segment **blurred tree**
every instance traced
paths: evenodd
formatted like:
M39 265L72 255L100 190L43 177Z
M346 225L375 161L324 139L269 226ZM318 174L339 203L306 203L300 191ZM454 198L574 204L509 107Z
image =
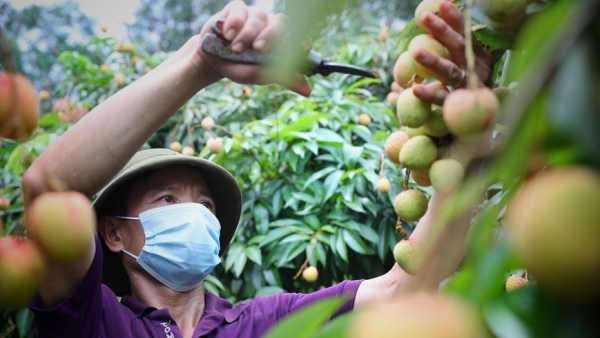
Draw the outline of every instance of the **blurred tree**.
M50 6L31 5L19 11L14 8L8 3L0 1L0 26L4 29L8 39L18 71L22 72L35 82L36 88L52 88L61 82L65 80L61 65L57 60L60 53L65 50L69 50L89 55L93 60L97 61L93 56L91 51L86 50L85 45L93 34L93 29L96 22L82 13L78 4L71 1ZM4 60L5 56L0 51L0 62L5 65Z
M169 0L141 0L141 4L135 15L135 22L128 26L128 32L131 39L136 41L139 49L145 52L150 53L161 51L170 51L175 50L182 46L186 40L193 35L199 32L205 21L213 14L217 12L224 7L228 0L187 1Z

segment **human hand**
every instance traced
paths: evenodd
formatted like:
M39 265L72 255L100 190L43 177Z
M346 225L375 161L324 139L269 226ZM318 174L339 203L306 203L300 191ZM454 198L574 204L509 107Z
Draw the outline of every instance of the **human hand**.
M200 39L206 34L211 32L211 25L215 20L224 19L223 30L225 38L231 42L231 51L240 53L248 49L253 49L259 51L265 51L269 49L269 42L274 40L286 28L287 16L280 14L270 16L264 11L248 6L242 1L232 1L226 5L222 11L211 17L201 30ZM206 68L218 79L226 77L238 83L253 84L264 84L276 82L303 96L308 96L311 92L311 87L307 80L300 74L294 74L291 81L269 81L266 77L266 70L264 66L246 65L227 61L208 55L197 47L197 52L200 66Z
M464 21L460 11L454 4L445 1L441 3L438 16L431 13L427 13L421 17L422 26L435 38L446 47L449 53L449 59L444 59L421 47L412 54L416 61L428 69L431 74L444 84L456 88L465 86L467 75L466 71L467 67L465 48ZM492 55L484 49L482 44L473 37L473 47L475 59L475 71L479 80L479 86L484 86L492 75L493 63ZM419 85L414 85L413 90L414 94L422 100L436 104L441 106L449 92L429 86Z

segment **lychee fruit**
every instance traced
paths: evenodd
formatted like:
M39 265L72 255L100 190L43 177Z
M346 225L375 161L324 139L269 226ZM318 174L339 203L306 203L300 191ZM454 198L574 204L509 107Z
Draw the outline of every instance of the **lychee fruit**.
M512 237L515 252L528 271L536 277L538 287L549 293L568 300L584 301L600 295L600 227L598 223L600 216L600 173L595 169L581 165L569 165L545 170L527 180L508 204L504 222Z
M408 48L408 52L414 57L414 53L420 48L425 49L441 58L447 59L449 54L445 46L438 41L430 35L426 34L421 34L414 37L409 44ZM416 62L416 67L415 71L418 76L422 78L426 78L431 76L431 73L423 66L418 62Z
M113 78L114 82L118 85L120 86L124 84L125 82L125 77L122 73L118 73L113 76Z
M436 105L432 104L431 115L428 120L424 123L422 127L426 134L430 136L437 137L441 137L446 135L450 133L450 131L446 125L443 115L443 110L441 106Z
M359 114L358 119L359 124L367 126L368 125L371 123L371 118L368 114L364 113L360 113L362 114Z
M457 297L444 293L422 293L413 292L392 296L385 300L355 310L346 332L346 338L380 338L403 337L428 337L447 338L451 337L472 338L489 337L486 326L482 321L475 308L470 304Z
M376 183L376 189L381 193L386 193L390 190L391 186L391 185L390 181L386 178L379 178L377 182Z
M421 83L423 80L423 78L419 77L416 72L418 67L418 64L410 52L406 51L399 56L394 66L394 78L395 82L403 88L409 88L415 83Z
M400 164L399 154L401 149L405 143L410 139L407 133L402 131L396 131L389 136L384 146L384 150L387 157L390 161L396 164Z
M312 266L308 266L303 270L302 275L303 279L307 282L311 283L315 282L318 278L318 271L316 267Z
M189 146L186 146L182 148L181 153L184 155L189 156L193 156L195 153L195 151L193 147Z
M41 101L46 101L48 100L50 96L49 92L45 90L41 90L39 93L39 97Z
M427 169L423 169L421 170L411 170L410 172L410 176L412 177L416 184L422 187L427 187L431 186L431 182L429 176L429 170Z
M29 79L21 74L15 73L0 73L0 137L18 140L23 140L29 136L36 128L40 115L40 107L35 88Z
M444 102L443 109L443 115L445 123L451 132L459 138L468 139L478 136L491 125L498 111L499 107L498 100L492 91L487 88L483 87L476 90L464 89L458 89L449 94Z
M214 129L215 124L215 120L210 116L206 116L208 117L204 117L201 121L201 127L206 130L212 130L213 127Z
M505 288L507 292L510 292L529 285L529 280L519 275L514 274L509 276L505 282Z
M431 115L431 104L420 99L414 95L412 88L409 88L400 93L397 102L397 115L402 125L412 128L416 128L421 126L428 120Z
M0 309L10 310L19 308L25 306L35 295L38 290L40 283L46 272L46 263L38 249L30 240L22 240L14 236L8 236L6 237L0 237L0 274L1 278L0 289Z
M417 6L415 10L414 16L415 22L421 29L426 29L424 25L422 25L421 21L422 17L425 12L429 12L438 15L440 6L442 2L446 1L448 0L422 0Z
M403 89L397 82L393 81L391 84L390 88L392 92L395 92L400 93Z
M92 248L96 229L96 215L89 199L82 193L75 191L53 191L44 193L35 198L26 212L26 226L28 233L43 250L51 257L59 261L68 262L76 261L84 256Z
M464 168L457 160L450 158L436 160L429 169L429 175L432 187L438 192L442 194L448 194L454 192L461 186L464 176Z
M182 144L178 141L174 141L170 143L169 148L171 150L177 152L181 152L182 150Z
M222 147L222 138L218 137L213 137L209 139L208 139L206 143L207 148L208 148L211 153L217 153L221 151Z
M438 149L432 139L426 136L419 135L409 139L402 147L400 153L400 163L406 168L413 170L420 170L429 168L433 162L438 158Z
M386 100L390 105L395 107L396 106L399 95L399 93L397 92L392 91L390 92L389 92L386 98Z
M394 200L394 209L398 217L399 217L403 220L411 222L419 220L426 212L428 207L428 199L422 191L414 189L410 189L402 192L397 195Z
M396 262L402 269L402 270L411 275L415 275L419 273L423 267L425 255L423 244L415 239L400 240L395 246L393 250L393 255Z

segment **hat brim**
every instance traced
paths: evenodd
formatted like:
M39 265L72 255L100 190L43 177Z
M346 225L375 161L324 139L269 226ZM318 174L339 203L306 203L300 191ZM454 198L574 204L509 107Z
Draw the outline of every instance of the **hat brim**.
M189 165L197 169L204 178L210 190L216 205L216 216L221 225L220 240L220 256L226 250L237 228L240 219L242 207L242 197L240 188L235 179L227 170L208 160L192 156L188 156L166 149L146 149L138 152L101 192L97 196L93 203L95 209L98 215L102 215L103 208L114 192L123 184L134 177L148 171L173 165ZM104 256L103 265L103 282L118 296L131 294L130 283L120 258L117 254L108 249L101 235L100 237Z

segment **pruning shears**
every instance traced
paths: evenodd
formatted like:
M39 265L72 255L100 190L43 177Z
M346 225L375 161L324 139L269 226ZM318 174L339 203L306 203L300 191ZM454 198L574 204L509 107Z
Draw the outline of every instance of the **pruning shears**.
M269 63L272 57L270 53L248 49L241 53L234 53L231 49L230 42L223 36L223 18L213 22L211 26L212 32L205 35L201 43L201 50L208 54L224 60L245 64L254 65L263 65ZM332 62L330 59L322 57L322 55L314 50L310 50L307 54L306 59L306 65L303 71L304 74L310 76L317 74L326 76L332 73L341 73L354 75L371 78L377 78L376 74L368 70L351 65Z

